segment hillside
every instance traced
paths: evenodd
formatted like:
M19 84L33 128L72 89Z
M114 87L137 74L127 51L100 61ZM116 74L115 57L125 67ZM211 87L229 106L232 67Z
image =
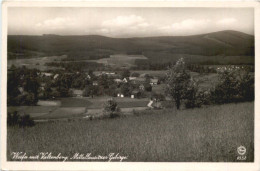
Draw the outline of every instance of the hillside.
M229 104L204 108L188 110L178 110L173 109L163 110L151 110L137 113L133 116L112 119L94 120L90 121L82 119L68 121L37 123L36 126L30 128L8 127L7 134L7 160L13 160L9 154L13 151L20 151L33 152L36 154L47 150L56 155L60 153L67 156L71 156L78 152L87 153L91 152L93 156L98 155L106 155L112 152L118 153L122 156L129 156L125 161L146 162L229 162L240 162L237 159L237 148L241 145L246 146L246 160L242 162L250 162L254 161L254 103L245 103Z
M64 36L54 35L32 36L10 35L8 37L8 59L17 58L27 58L31 56L57 55L61 55L65 54L74 59L82 58L87 59L97 59L107 57L112 54L124 53L129 54L145 54L149 58L156 56L162 57L165 56L181 54L191 55L212 56L222 55L223 56L254 56L254 36L235 31L222 31L218 32L189 36L152 37L136 38L111 38L97 35L75 36Z

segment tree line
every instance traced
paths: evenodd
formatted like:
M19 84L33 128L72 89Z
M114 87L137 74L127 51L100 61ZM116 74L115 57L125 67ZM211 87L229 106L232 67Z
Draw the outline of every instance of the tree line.
M254 100L254 74L247 69L247 68L235 66L224 67L217 69L218 77L218 84L214 88L206 90L200 90L198 86L198 80L193 79L191 76L183 58L180 58L176 63L176 64L168 68L166 75L166 85L167 83L166 91L173 101L179 110L183 102L186 108L202 107L202 105L217 104L221 104L237 102L252 101Z

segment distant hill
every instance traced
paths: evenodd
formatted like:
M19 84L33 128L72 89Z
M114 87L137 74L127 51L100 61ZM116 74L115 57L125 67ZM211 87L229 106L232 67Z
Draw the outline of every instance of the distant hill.
M143 54L149 58L168 56L169 59L171 55L175 56L181 54L190 55L213 56L254 56L254 36L235 31L227 30L228 31L223 31L205 34L189 36L172 36L154 37L132 38L113 38L96 35L76 36L64 36L54 35L32 36L10 35L8 37L8 59L17 58L26 58L34 56L55 55L61 55L66 54L75 60L84 58L85 59L97 59L107 57L112 54L124 53L127 54Z

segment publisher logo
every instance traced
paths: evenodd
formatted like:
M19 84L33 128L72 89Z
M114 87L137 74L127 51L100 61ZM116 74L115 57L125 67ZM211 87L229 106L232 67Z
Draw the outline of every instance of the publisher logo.
M238 154L240 155L244 155L246 152L246 148L243 146L239 146L237 149Z
M237 149L237 153L240 155L237 156L237 160L241 160L240 161L242 160L243 161L247 159L247 156L245 155L246 153L246 148L245 147L241 145L241 147L240 145Z

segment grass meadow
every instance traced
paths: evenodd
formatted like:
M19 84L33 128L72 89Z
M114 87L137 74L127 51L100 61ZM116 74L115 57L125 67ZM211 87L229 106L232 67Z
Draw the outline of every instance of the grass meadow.
M254 161L254 103L251 102L207 107L198 109L182 110L178 111L174 109L156 110L137 112L132 116L128 116L111 119L95 120L87 120L81 119L66 121L61 121L38 123L33 127L26 128L12 127L8 127L7 132L7 158L11 161L10 152L25 152L29 155L33 155L41 152L52 152L52 154L62 153L62 155L73 156L74 153L90 153L93 155L107 155L110 153L118 153L122 156L127 156L127 161L141 161L182 162L239 162L237 159L237 148L241 145L245 146L247 150L245 163Z

